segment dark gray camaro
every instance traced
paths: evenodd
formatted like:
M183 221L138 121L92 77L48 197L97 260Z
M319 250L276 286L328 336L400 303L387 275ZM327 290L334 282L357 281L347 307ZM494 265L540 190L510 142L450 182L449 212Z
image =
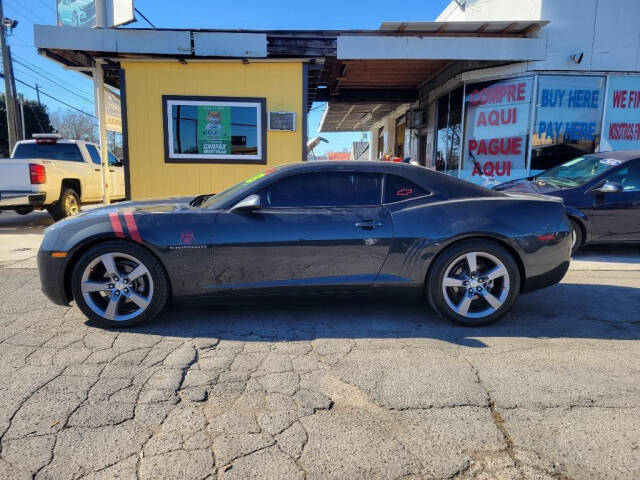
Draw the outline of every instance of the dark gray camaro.
M492 191L446 175L410 165L381 162L314 162L288 165L265 171L217 195L123 203L86 212L48 227L38 257L43 291L54 302L65 306L73 299L88 318L106 326L129 326L156 316L170 299L193 301L200 300L229 302L311 294L389 295L396 300L427 297L434 308L446 318L465 325L481 325L497 320L511 308L518 294L558 283L569 268L572 230L560 201Z

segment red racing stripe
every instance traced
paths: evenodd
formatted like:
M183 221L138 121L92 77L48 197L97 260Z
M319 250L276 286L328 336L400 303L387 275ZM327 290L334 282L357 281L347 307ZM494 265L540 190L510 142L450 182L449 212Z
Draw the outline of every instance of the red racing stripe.
M110 212L109 215L114 233L119 238L125 238L125 237L121 223L117 212Z
M131 236L132 240L137 242L142 243L142 240L140 235L132 212L128 211L123 213L125 220L125 222Z

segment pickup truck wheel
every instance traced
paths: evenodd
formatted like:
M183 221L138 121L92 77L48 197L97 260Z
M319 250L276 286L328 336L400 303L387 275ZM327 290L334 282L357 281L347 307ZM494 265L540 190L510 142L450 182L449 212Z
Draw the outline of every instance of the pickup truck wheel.
M26 215L33 212L34 211L34 207L32 206L23 206L25 207L20 207L15 209L15 212L20 215Z
M78 195L72 188L68 188L63 190L59 200L53 205L47 208L48 211L55 221L58 221L64 218L78 214L80 210L80 203Z

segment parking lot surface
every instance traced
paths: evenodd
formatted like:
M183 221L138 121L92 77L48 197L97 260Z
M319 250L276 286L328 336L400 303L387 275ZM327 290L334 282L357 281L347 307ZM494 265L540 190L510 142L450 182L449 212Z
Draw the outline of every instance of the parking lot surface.
M470 329L450 325L423 305L380 303L356 300L348 303L193 308L173 306L152 323L126 330L105 330L88 323L76 307L54 307L40 292L35 257L43 227L51 222L44 213L25 217L4 213L0 217L0 478L76 479L256 478L611 479L640 478L640 255L637 248L589 248L580 253L562 284L520 297L511 314L494 326Z

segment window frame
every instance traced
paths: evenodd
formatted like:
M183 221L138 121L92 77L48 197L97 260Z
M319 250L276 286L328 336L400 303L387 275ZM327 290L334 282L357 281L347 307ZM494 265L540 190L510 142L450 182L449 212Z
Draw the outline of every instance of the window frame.
M163 123L163 139L165 155L165 163L219 164L267 164L267 113L265 97L238 97L204 96L168 95L162 95ZM248 107L257 107L257 142L258 153L254 155L229 155L207 154L178 154L173 152L173 120L169 109L176 104L185 105L214 105Z
M339 205L295 206L263 206L263 209L272 210L283 210L287 209L291 210L310 209L348 208L374 208L381 207L383 204L385 175L380 172L375 172L352 170L340 170L336 171L318 171L299 173L295 173L282 178L277 179L257 190L253 193L261 196L266 195L266 191L276 184L282 181L288 180L292 178L308 175L345 174L361 174L376 175L380 177L379 190L380 188L379 196L377 204L369 205L358 204L354 205Z

